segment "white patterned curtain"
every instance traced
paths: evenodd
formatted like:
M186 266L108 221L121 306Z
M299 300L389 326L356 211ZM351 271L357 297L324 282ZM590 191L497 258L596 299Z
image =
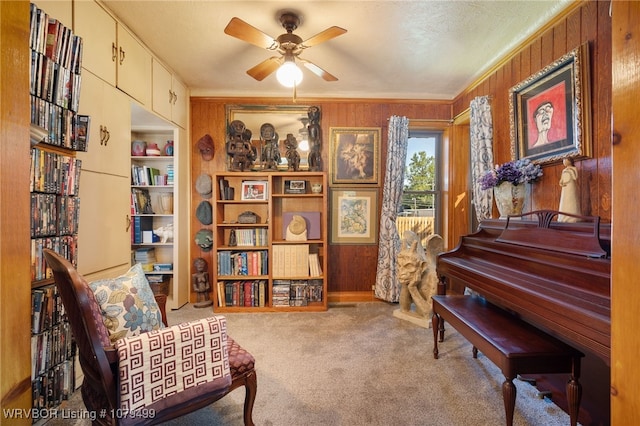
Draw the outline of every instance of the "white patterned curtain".
M379 236L379 246L375 290L375 297L391 302L399 302L400 285L397 276L397 270L396 259L401 247L400 239L396 226L396 219L403 191L404 177L409 130L409 120L405 117L392 116L389 120L388 139L388 149L385 178L383 186L383 194Z
M470 133L471 155L471 171L473 199L476 214L478 221L492 217L493 192L490 190L482 190L478 182L478 178L494 167L492 146L493 138L493 128L490 102L488 96L481 96L473 99L470 104Z

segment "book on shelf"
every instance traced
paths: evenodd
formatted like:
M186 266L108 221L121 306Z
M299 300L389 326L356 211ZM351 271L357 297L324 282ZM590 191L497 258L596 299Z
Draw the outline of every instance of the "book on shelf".
M237 280L233 281L219 281L217 285L218 305L221 307L264 307L266 302L266 280Z
M132 202L134 213L132 214L154 214L152 207L150 193L148 189L140 188L132 188L131 191L133 196L132 198Z
M322 270L320 262L318 253L310 253L309 256L309 276L312 277L317 277L322 276Z
M144 241L144 232L153 231L153 218L149 216L133 216L133 225L131 229L132 235L132 240L131 240L133 244L142 244Z
M236 235L236 242L237 246L263 246L267 245L267 228L251 228L249 229L235 229L234 231Z
M277 277L305 277L309 276L309 245L305 244L288 244L284 245L274 245L272 249L273 254L273 275Z

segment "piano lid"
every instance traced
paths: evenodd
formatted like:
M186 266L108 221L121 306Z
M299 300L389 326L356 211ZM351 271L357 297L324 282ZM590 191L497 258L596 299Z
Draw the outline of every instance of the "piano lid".
M501 234L495 241L499 242L520 245L588 257L593 258L605 258L607 254L600 244L599 230L600 226L600 218L596 216L585 216L569 215L579 218L582 223L592 224L587 232L578 232L574 230L568 230L550 229L551 220L561 212L548 210L539 210L515 216L508 216L505 227ZM513 226L521 217L537 215L538 227L521 227Z

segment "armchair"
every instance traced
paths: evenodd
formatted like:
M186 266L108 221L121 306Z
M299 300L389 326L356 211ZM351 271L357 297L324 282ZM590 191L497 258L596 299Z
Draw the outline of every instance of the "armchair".
M158 424L210 405L238 387L245 386L244 425L253 425L252 413L257 387L254 357L226 335L226 318L219 315L119 339L112 345L107 328L103 322L102 312L94 294L87 282L68 261L50 249L44 249L44 256L53 273L78 349L80 366L84 374L81 393L87 410L96 414L95 425Z

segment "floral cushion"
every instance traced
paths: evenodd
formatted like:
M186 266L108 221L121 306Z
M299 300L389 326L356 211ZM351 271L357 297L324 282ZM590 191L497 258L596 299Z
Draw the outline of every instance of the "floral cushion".
M161 312L142 268L141 264L136 264L124 274L116 278L98 280L89 284L101 309L104 323L109 332L109 337L112 342L127 336L135 336L153 330L164 328L161 318Z

